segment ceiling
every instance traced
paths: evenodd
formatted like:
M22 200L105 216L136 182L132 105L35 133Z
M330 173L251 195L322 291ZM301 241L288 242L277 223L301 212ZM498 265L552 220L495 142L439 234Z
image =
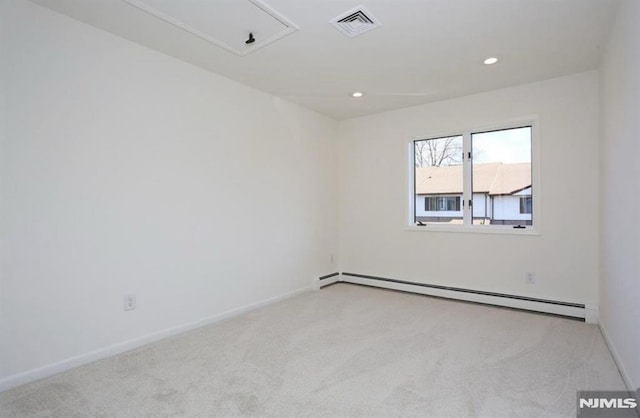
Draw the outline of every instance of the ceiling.
M337 119L344 119L471 94L597 68L617 6L616 0L262 0L278 15L296 26L270 43L253 46L243 57L123 0L31 0L37 3L122 37L264 91L280 96ZM237 20L227 34L247 33L260 24L252 15L244 12L248 0L154 0L156 5L163 3L182 18L204 14L188 8L211 4L226 22ZM335 17L361 4L381 22L380 27L353 38L345 36L329 23ZM483 65L483 59L496 55L501 61L491 66ZM349 95L355 91L365 92L358 100ZM204 28L207 22L200 19Z

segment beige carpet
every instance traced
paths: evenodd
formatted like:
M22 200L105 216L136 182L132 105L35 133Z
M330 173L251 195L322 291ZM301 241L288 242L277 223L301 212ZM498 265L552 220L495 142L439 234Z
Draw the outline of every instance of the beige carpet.
M0 417L94 417L228 416L319 417L359 416L510 417L546 417L575 416L577 389L624 389L624 385L597 327L573 320L337 283L318 292L309 292L286 301L119 356L100 361L0 394Z

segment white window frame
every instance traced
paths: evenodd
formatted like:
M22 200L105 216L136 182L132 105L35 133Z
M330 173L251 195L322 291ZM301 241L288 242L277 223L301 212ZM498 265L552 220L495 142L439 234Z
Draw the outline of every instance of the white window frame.
M540 128L539 117L536 115L523 117L485 125L478 125L462 129L454 129L443 132L435 132L410 137L407 142L408 169L405 183L408 192L406 200L407 204L404 224L407 231L431 232L450 232L531 235L541 235L541 223L540 210L541 206L540 165L540 147L539 134ZM475 133L518 128L531 125L531 139L532 193L533 204L532 225L524 225L524 228L515 228L511 225L473 225L472 220L472 211L468 203L472 198L472 164L468 156L471 149L471 135ZM454 136L463 136L463 197L463 224L454 225L446 224L429 223L424 226L419 226L414 223L415 197L415 155L415 141Z

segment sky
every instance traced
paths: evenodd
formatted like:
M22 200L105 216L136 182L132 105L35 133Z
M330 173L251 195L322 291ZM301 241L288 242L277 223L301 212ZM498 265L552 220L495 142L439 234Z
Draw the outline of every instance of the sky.
M473 161L476 163L486 163L493 162L512 163L531 162L531 127L521 128L475 134L472 135L472 141Z

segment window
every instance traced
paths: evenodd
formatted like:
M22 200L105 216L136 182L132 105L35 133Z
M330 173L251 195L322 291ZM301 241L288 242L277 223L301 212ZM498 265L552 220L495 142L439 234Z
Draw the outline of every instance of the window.
M532 187L531 174L531 126L504 129L481 132L471 134L471 143L472 157L470 161L472 168L472 192L473 200L472 211L474 223L502 225L532 225L531 212L522 212L521 207L521 196L525 193L530 197Z
M411 223L420 226L435 224L454 225L458 227L482 225L488 227L527 229L533 226L534 191L532 153L533 123L495 129L468 131L461 134L412 141L413 182Z
M460 196L451 196L437 197L425 196L425 212L438 211L460 211Z
M531 196L520 197L520 213L523 214L531 214L532 212L532 200Z
M449 223L453 221L462 222L463 214L461 210L461 200L463 187L462 164L463 139L461 135L453 136L413 141L414 169L414 208L414 221L422 223L426 222L433 223ZM419 203L424 199L424 207Z

